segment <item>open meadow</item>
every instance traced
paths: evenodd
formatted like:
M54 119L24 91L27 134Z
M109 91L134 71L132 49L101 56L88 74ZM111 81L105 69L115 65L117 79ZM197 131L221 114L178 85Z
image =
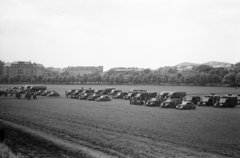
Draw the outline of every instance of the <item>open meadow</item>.
M13 152L22 154L28 157L137 157L200 157L240 157L240 105L232 108L197 107L196 110L187 110L165 109L158 107L149 107L137 105L130 105L128 100L114 99L109 102L99 102L66 98L64 90L79 88L83 87L96 89L101 89L107 87L114 87L121 90L126 91L130 89L143 89L160 92L165 91L185 91L189 95L199 95L201 96L212 93L219 94L225 94L229 93L236 94L240 94L240 89L236 89L231 87L205 87L183 86L162 86L124 85L47 85L48 90L54 90L60 93L61 97L52 97L38 96L36 100L28 100L24 99L18 100L13 97L0 96L0 126L4 126L6 130L6 139L5 143ZM21 85L10 85L0 85L1 88L12 87Z

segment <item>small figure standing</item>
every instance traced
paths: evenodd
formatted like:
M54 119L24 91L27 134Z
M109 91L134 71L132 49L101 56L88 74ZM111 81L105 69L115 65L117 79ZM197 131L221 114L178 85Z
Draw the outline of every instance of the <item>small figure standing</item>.
M0 128L0 143L3 143L4 141L4 128Z
M33 91L33 100L37 100L36 92L35 94Z

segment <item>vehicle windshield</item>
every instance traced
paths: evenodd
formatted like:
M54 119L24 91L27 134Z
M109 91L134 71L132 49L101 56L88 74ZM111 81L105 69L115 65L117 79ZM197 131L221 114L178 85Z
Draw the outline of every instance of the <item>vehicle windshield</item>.
M204 97L203 100L203 102L208 102L210 98L208 97Z
M85 93L84 92L84 96L87 96L89 94Z
M151 101L157 101L157 98L152 98Z
M129 93L128 95L129 97L132 96L133 93Z
M187 101L191 101L192 99L192 97L188 96L186 98Z
M137 94L136 97L140 97L141 95L142 94Z
M228 98L220 98L220 102L219 100L220 103L225 103L227 99Z
M171 102L171 99L168 99L164 102L169 103Z
M121 95L121 92L118 92L117 94L118 96Z

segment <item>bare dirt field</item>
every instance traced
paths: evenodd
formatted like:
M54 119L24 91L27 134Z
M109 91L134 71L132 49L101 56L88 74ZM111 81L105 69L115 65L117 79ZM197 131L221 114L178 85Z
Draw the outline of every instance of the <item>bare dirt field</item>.
M132 88L161 92L162 91L185 91L189 94L203 95L212 93L221 94L231 93L235 94L240 93L240 90L227 87L204 87L170 86L124 86L89 85L85 86L79 85L47 85L49 90L55 90L60 93L61 97L47 97L39 96L37 100L14 99L13 97L0 96L0 126L4 126L6 130L6 144L16 153L20 153L29 157L185 157L240 157L240 105L233 108L227 108L199 107L195 110L188 110L184 111L172 109L164 109L157 107L150 107L134 105L130 105L128 101L117 99L107 102L100 102L72 99L67 99L64 95L64 91L70 89L84 87L90 87L94 89L99 89L107 87L115 87L122 90L127 91ZM0 87L11 87L16 85L0 85Z

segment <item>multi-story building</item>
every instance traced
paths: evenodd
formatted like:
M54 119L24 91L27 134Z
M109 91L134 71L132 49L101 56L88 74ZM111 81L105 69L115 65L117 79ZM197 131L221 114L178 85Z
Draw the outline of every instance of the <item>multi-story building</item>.
M3 70L3 74L1 75L7 75L8 77L10 73L11 63L6 63L3 67L2 72Z
M103 72L103 66L94 67L92 66L85 67L81 66L76 66L78 67L68 67L63 69L63 71L67 71L71 74L77 76L75 75L81 74L79 75L89 74L98 73L102 74Z
M0 60L0 77L3 73L3 66L6 64Z
M42 64L34 63L33 64L33 75L34 75L38 76L43 74L44 72L44 66Z
M141 71L145 70L142 68L138 68L132 67L128 68L122 67L114 67L116 68L112 68L110 69L116 71L114 72L122 73L132 71Z
M20 75L20 76L24 75L25 76L43 75L44 70L44 66L41 64L34 63L22 61L15 61L17 62L7 63L3 66L3 75L14 76Z

